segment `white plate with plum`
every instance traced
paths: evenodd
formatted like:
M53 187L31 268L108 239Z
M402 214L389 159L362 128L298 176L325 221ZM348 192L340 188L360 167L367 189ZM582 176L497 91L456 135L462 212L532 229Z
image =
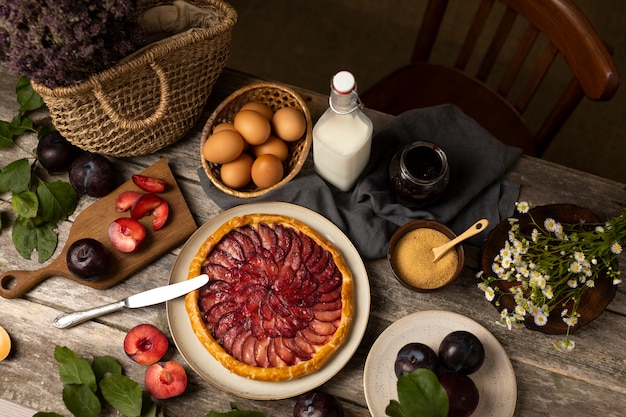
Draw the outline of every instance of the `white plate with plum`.
M449 399L450 415L462 416L503 417L513 416L517 399L517 387L515 374L509 358L499 341L484 327L472 319L454 312L433 310L414 313L395 322L382 332L373 345L366 360L364 372L364 390L368 407L373 417L386 417L386 407L393 401L398 401L398 378L419 368L425 368L434 373Z

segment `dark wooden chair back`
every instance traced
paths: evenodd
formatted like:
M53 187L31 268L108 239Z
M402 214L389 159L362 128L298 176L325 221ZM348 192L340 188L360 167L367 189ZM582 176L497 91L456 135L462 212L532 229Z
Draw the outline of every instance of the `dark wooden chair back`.
M523 148L525 153L540 156L583 98L599 101L609 100L615 95L619 82L618 72L610 51L586 17L570 0L481 0L453 64L434 63L431 57L438 37L444 26L449 0L430 0L426 8L410 64L395 71L363 93L361 97L367 107L397 115L407 110L447 103L455 104L503 142ZM556 73L568 72L565 77Z

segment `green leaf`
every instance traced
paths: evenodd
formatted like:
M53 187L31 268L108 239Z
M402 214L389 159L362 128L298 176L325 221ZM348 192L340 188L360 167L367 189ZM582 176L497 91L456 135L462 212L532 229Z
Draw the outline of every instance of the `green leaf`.
M94 357L91 367L93 371L98 382L104 379L108 375L122 375L122 368L117 360L110 356L104 356L102 357Z
M76 417L97 417L101 411L101 404L98 398L92 390L86 384L65 384L63 390L62 397L65 405L70 412Z
M32 251L34 250L37 245L37 236L36 229L32 227L26 227L20 222L18 217L12 228L12 240L15 247L19 254L25 259L30 260Z
M0 147L5 148L12 147L14 144L13 140L14 136L12 132L11 127L9 123L4 121L0 121Z
M142 406L141 417L165 417L161 407L158 407L154 402L150 394L146 390L142 390Z
M10 123L10 133L15 137L23 134L28 131L35 131L33 127L34 124L32 120L25 116L21 115L16 115Z
M25 218L36 218L39 208L39 201L36 194L30 191L24 191L17 194L13 193L12 200L12 207L15 212L19 215Z
M10 191L14 193L19 193L27 190L31 179L31 169L27 158L15 160L4 167L0 173L0 192L6 192Z
M390 400L390 402L387 406L385 410L386 415L393 417L411 417L404 413L404 411L397 400Z
M148 398L144 394L144 401L142 407L141 417L159 417L164 415L160 410L158 406L153 402L149 394L144 391Z
M64 384L84 384L93 392L95 392L97 388L95 375L89 363L85 358L81 357L66 347L56 346L54 353L55 358L59 364L59 372L61 380Z
M12 227L12 240L17 251L25 259L30 260L33 250L37 250L39 263L43 263L51 257L55 250L58 242L58 237L54 230L54 226L48 223L41 224L35 227L23 224L31 220L18 217Z
M37 413L32 416L34 417L63 417L62 415L52 412L37 412Z
M66 218L74 212L78 202L78 195L72 186L68 183L60 180L50 183L40 180L36 192L39 202L39 214L46 220L50 222L55 223Z
M447 394L445 390L439 382L437 376L431 371L427 369L418 369L412 372L402 375L397 382L398 401L392 400L385 410L387 415L394 417L406 417L410 416L431 417L446 417L448 413L449 405Z
M214 411L212 411L205 415L205 417L266 417L262 412L251 410L247 410L239 409L236 403L230 403L231 411L222 413Z
M142 408L142 390L140 385L131 379L123 375L111 375L100 381L100 387L104 398L117 410L123 414L129 416L140 416Z
M20 106L19 108L19 112L22 113L35 110L43 106L44 102L41 96L33 90L30 82L27 77L22 76L18 80L16 87L17 100Z

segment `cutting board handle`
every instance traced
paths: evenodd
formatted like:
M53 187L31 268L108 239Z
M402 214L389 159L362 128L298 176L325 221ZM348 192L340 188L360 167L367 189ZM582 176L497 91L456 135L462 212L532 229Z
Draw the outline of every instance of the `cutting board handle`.
M52 276L65 276L66 272L60 267L65 264L57 259L46 267L33 271L15 270L4 272L0 277L0 295L5 298L16 298L22 296L35 286L45 279Z

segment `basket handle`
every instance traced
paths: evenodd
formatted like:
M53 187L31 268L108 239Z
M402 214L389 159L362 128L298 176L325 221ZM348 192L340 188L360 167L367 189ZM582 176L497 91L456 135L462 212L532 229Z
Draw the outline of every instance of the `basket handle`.
M167 113L171 97L169 84L167 82L167 77L164 70L154 62L149 64L159 79L160 95L160 100L159 105L153 114L142 120L133 120L124 117L117 112L110 103L108 98L102 90L101 84L97 82L94 87L94 95L102 106L104 111L112 120L123 128L129 130L139 130L152 127L161 121Z

